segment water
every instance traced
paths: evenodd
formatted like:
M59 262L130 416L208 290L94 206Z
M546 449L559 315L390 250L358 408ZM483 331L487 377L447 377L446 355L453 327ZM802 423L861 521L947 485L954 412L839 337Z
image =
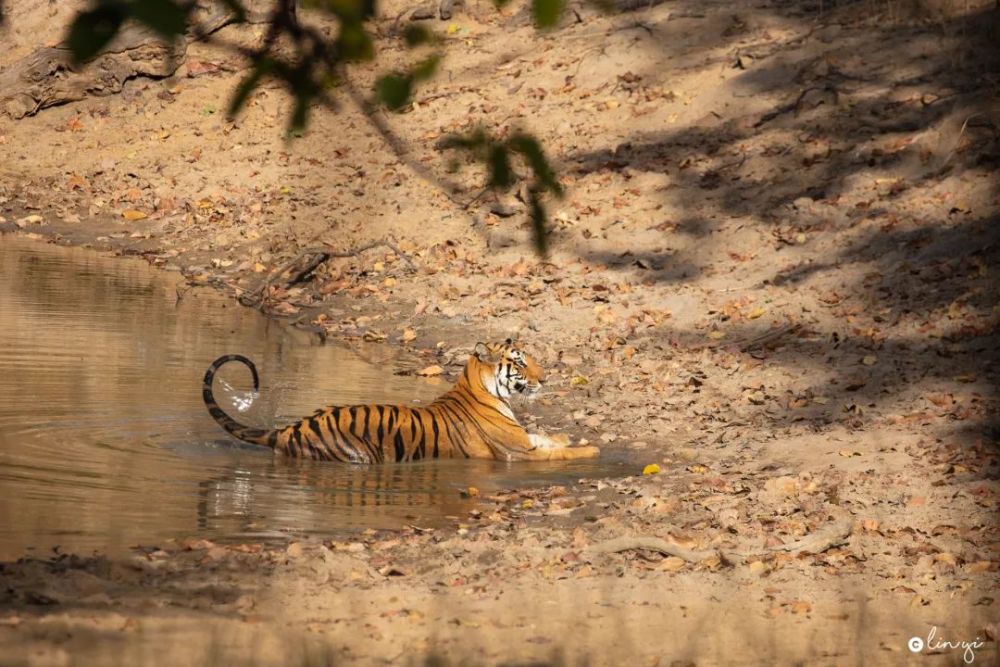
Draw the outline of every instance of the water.
M393 362L368 363L341 346L317 344L313 338L257 314L208 289L191 290L177 303L178 277L151 269L144 261L108 257L83 249L67 249L8 236L0 238L0 561L52 549L115 552L137 544L151 545L169 537L201 537L218 541L283 539L288 536L333 536L359 528L392 528L410 524L436 527L466 515L476 501L462 498L458 491L471 485L483 490L575 482L578 478L620 472L610 460L544 464L509 464L486 461L437 461L398 466L365 467L277 459L266 449L242 445L225 434L208 415L201 401L201 382L206 366L220 354L238 352L254 358L262 375L261 395L239 419L257 425L274 425L332 403L430 401L444 386L393 374ZM215 394L231 414L250 386L247 370L233 363L219 371ZM369 348L389 358L389 348Z

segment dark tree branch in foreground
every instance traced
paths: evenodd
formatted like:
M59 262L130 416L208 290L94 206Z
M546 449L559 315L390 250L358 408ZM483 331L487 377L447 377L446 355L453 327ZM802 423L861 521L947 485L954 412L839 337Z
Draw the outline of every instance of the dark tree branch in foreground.
M368 26L376 15L376 0L313 0L303 5L336 22L335 36L329 37L319 28L299 22L296 0L93 0L89 8L77 14L61 46L38 50L0 75L0 108L14 119L33 114L43 108L96 95L119 93L125 81L136 76L165 77L174 73L184 59L188 40L205 40L239 54L249 63L249 72L235 88L228 109L230 117L240 113L258 87L267 79L282 81L294 101L288 124L288 136L297 136L305 130L313 103L336 111L333 89L347 80L346 69L350 64L375 59L375 45ZM518 159L533 176L527 190L536 250L543 255L547 252L548 233L545 195L562 196L562 190L536 139L524 133L497 140L481 129L468 135L450 137L446 147L465 151L486 166L488 187L498 190L508 189L521 179L511 165ZM355 94L362 110L397 153L405 154L376 110L377 103L395 112L408 106L418 83L432 78L442 55L435 51L406 69L386 73L376 80L373 102ZM249 47L221 40L215 33L226 24L267 23L268 29L258 46ZM562 16L566 0L532 0L531 9L538 28L555 27ZM409 48L438 45L435 34L420 25L410 25L403 31L402 38ZM450 197L454 195L440 178L432 178ZM509 0L494 0L499 7Z

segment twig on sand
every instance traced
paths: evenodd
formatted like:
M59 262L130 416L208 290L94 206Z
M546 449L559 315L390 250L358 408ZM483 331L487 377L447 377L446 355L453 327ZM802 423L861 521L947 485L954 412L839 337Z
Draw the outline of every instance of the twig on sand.
M330 259L355 257L366 251L379 247L389 248L412 268L415 268L412 260L392 242L384 240L378 240L358 247L348 251L334 251L328 248L308 248L265 278L252 288L246 290L239 298L242 304L249 307L258 307L262 302L267 289L287 272L307 258L302 267L298 270L284 283L289 287L307 279L319 266Z

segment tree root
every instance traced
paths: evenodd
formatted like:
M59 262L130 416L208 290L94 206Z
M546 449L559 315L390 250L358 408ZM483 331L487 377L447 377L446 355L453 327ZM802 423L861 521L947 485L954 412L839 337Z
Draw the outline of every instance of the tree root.
M589 556L635 550L655 551L666 556L674 556L689 562L695 563L717 558L724 564L738 565L754 554L724 551L712 549L704 550L692 550L655 536L640 536L614 538L594 545L587 550ZM764 553L786 552L797 555L804 553L818 554L834 547L848 543L852 530L852 522L848 519L842 519L821 528L810 535L794 542L767 549Z
M599 543L589 548L587 553L594 555L635 550L645 550L658 552L664 555L678 557L689 562L699 562L721 555L715 550L691 550L655 536L633 536L616 538Z

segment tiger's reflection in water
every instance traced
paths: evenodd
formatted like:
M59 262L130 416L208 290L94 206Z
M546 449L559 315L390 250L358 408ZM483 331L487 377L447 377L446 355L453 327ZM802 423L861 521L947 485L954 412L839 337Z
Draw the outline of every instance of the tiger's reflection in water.
M230 473L214 476L198 483L197 526L204 533L230 535L239 539L263 539L285 537L290 534L314 534L319 525L327 531L365 528L386 529L400 528L410 524L432 527L445 525L468 513L477 503L461 493L471 485L483 488L483 481L509 465L490 461L466 461L417 463L406 466L332 466L310 461L277 459L269 465L252 471L237 467Z

